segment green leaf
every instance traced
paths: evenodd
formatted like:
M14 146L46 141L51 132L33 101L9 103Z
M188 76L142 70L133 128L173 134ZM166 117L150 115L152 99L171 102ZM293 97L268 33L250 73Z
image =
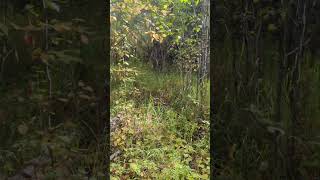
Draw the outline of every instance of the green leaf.
M140 168L138 165L139 164L134 163L130 163L130 167L135 173L140 174L141 173Z
M190 4L192 2L189 0L180 0L181 4L182 3Z
M195 27L194 30L196 32L200 32L201 28L199 27Z
M44 0L45 4L45 8L50 8L48 9L54 10L58 12L60 12L60 7L54 2L50 0Z
M270 31L274 31L278 28L273 24L269 24L268 26L268 30Z

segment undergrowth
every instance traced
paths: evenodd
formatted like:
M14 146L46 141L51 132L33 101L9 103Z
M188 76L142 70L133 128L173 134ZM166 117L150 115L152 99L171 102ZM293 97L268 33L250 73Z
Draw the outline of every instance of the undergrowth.
M111 116L120 118L122 126L111 133L111 144L113 153L119 150L120 154L113 159L111 163L111 173L112 179L208 179L209 175L209 98L204 98L206 101L199 102L196 97L196 85L192 86L191 90L187 91L182 91L183 87L183 82L179 74L155 72L146 65L136 62L131 64L123 63L115 65L111 68L111 76L112 80L111 89Z

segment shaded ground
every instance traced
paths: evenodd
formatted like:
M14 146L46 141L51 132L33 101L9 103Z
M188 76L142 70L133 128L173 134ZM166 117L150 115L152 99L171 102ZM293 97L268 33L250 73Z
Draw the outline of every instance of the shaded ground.
M112 76L111 113L119 125L111 134L112 154L111 174L114 179L146 179L150 178L163 179L208 179L209 171L209 125L208 121L209 113L209 98L205 101L201 103L195 99L195 87L191 87L189 92L180 90L183 88L183 82L177 74L165 73L156 73L148 67L135 62L132 66L126 65L114 66L111 68Z

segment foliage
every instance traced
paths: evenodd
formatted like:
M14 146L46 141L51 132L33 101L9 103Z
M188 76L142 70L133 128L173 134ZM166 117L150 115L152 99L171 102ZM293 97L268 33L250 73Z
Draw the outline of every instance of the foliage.
M314 1L270 1L256 0L254 1L217 1L214 13L216 29L214 33L214 64L212 74L215 90L214 97L215 101L214 114L216 122L213 131L213 137L220 137L215 139L216 147L214 154L214 170L216 178L245 179L311 179L317 176L314 172L318 172L319 168L315 166L310 167L302 165L317 162L305 157L316 153L317 149L312 142L318 135L318 129L319 106L318 93L314 91L320 82L317 74L310 78L310 72L318 72L319 66L319 55L312 50L318 46L311 42L318 41L319 35L314 34L319 27L319 4Z
M113 118L117 115L121 116L122 128L117 129L111 134L112 152L121 151L121 154L114 159L111 164L111 174L114 179L123 178L147 178L166 179L170 178L177 179L207 179L209 175L209 171L208 134L209 127L206 123L199 125L195 120L199 114L194 113L190 114L190 112L196 112L200 105L191 103L188 97L196 99L194 94L184 95L177 93L183 85L183 82L178 85L179 76L176 74L161 74L154 72L147 66L138 61L133 63L124 69L130 69L135 68L136 75L132 74L115 82L118 86L112 85L112 96L111 113ZM204 110L205 115L204 119L208 121L209 107L207 103ZM112 77L117 77L116 71L113 71ZM175 81L175 88L170 84ZM115 69L120 67L111 67ZM131 77L128 81L128 76Z
M168 53L174 54L178 57L172 57L180 66L189 64L194 67L197 63L197 56L199 56L200 44L201 18L202 16L199 1L193 2L189 1L169 0L154 1L138 0L133 0L131 1L112 1L111 6L111 36L112 40L111 45L111 49L112 57L117 60L120 60L124 58L140 57L141 58L147 56L148 51L142 51L145 49L151 48L153 42L158 42L162 43L166 42L171 45L167 49ZM190 46L192 46L193 53L185 53L190 50ZM179 49L173 48L179 45Z
M118 117L121 125L112 132L111 137L112 156L111 171L112 178L117 179L209 179L209 100L208 81L202 86L204 94L199 94L196 72L200 71L201 43L202 22L203 16L200 1L178 0L127 0L123 1L113 0L111 4L111 76L111 117Z
M0 58L1 65L0 108L0 165L0 179L10 177L21 179L22 175L34 179L79 179L91 176L98 177L104 174L104 164L99 160L105 153L101 147L99 128L105 128L97 126L95 120L101 116L99 109L101 105L99 101L101 95L98 93L99 85L95 84L92 77L103 72L89 66L100 58L96 56L92 56L88 50L87 46L99 47L101 43L91 38L98 33L92 26L88 17L77 11L83 7L80 7L70 1L59 1L46 0L42 1L1 1L1 15L0 30L1 46ZM96 8L86 5L87 10L92 12L98 9L100 4L96 4ZM106 65L100 62L94 66ZM70 11L73 15L69 15Z

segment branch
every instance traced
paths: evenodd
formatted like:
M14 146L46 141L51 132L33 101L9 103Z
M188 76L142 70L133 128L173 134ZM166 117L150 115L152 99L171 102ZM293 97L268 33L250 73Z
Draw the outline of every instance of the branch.
M301 49L299 48L303 48L302 47L307 45L311 40L311 38L310 38L303 43L304 44L301 43L299 47L297 47L285 55L288 56L294 53L299 50Z

